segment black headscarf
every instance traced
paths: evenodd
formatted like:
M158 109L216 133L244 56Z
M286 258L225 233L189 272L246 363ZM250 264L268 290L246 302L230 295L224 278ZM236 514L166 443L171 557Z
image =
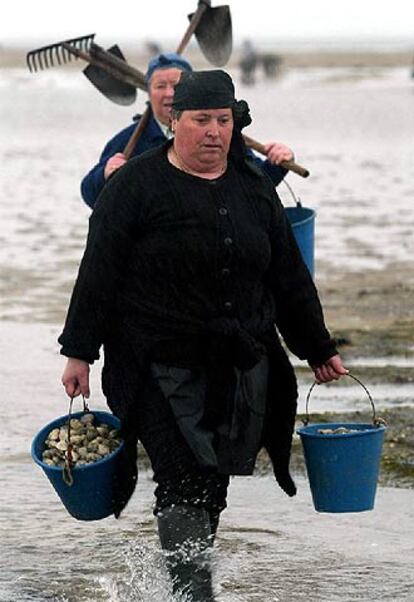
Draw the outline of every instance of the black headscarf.
M244 127L251 123L251 119L247 102L243 100L237 101L235 97L235 91L232 79L224 70L209 70L203 71L183 72L177 84L176 83L172 108L179 111L188 110L231 108L233 113L235 127L240 131Z

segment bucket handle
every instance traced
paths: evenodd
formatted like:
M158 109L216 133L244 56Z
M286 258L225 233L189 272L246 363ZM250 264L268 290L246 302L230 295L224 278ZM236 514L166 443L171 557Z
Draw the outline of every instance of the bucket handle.
M65 461L62 476L63 480L68 486L72 486L74 482L72 470L73 466L72 448L71 439L71 419L73 403L74 397L71 397L70 400L69 407L67 424L68 428L68 445L65 456ZM83 412L85 413L89 412L89 408L86 401L84 396L82 396L83 404Z
M302 204L300 200L296 195L289 183L285 180L287 179L283 179L283 182L288 189L288 190L290 193L297 208L301 208L302 206Z
M379 427L386 424L385 420L377 416L375 407L372 396L365 385L356 377L349 373L344 376L348 376L360 384L367 394L369 400L371 405L372 413L372 422L375 427ZM305 417L303 421L304 426L307 426L309 422L309 413L308 409L310 397L312 392L314 388L318 383L314 381L309 390L306 398L305 411Z

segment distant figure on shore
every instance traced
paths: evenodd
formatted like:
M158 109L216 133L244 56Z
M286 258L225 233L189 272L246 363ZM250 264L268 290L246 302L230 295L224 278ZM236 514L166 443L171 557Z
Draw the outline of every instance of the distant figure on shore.
M145 45L149 60L150 59L156 56L161 54L162 51L159 43L153 40L148 40Z
M239 64L241 72L241 82L247 85L254 85L256 80L255 78L257 69L262 67L265 78L274 78L277 72L277 69L281 62L281 57L274 53L269 52L263 53L257 52L250 40L245 40L242 45Z
M282 60L280 56L274 53L264 53L259 56L263 71L266 78L272 78L276 76L278 68Z
M243 84L249 85L253 85L255 82L255 73L257 65L257 53L251 41L249 40L245 40L242 45L240 59L239 64L241 72L241 80Z

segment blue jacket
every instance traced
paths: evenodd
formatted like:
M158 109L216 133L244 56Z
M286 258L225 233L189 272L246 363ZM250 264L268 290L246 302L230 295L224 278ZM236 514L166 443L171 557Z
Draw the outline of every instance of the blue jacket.
M104 171L105 165L108 159L116 153L123 151L136 127L140 117L141 116L137 116L132 124L122 130L111 139L106 145L103 150L98 163L91 169L83 179L81 183L81 190L82 198L89 207L93 208L98 197L105 184ZM166 138L151 113L148 123L135 147L131 157L139 155L150 149L157 147L164 143ZM270 177L275 187L282 181L288 170L276 165L272 165L266 160L262 160L249 150L249 153L256 162Z

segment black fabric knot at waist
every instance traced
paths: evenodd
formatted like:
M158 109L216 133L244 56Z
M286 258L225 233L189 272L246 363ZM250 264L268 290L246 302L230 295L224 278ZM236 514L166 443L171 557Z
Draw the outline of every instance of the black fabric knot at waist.
M228 365L230 364L242 370L248 370L254 367L260 360L266 352L265 346L248 332L246 329L242 328L238 319L221 317L212 320L207 324L206 329L207 340L206 357L208 364Z

